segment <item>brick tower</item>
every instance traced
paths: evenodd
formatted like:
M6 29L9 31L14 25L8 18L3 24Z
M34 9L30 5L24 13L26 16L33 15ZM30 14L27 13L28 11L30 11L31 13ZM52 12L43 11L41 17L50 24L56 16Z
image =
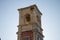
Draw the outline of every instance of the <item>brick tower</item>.
M38 9L36 5L31 5L31 6L19 9L18 8L19 14L19 22L17 35L17 40L43 40L43 34L42 33L43 29L41 27L41 16L42 14Z

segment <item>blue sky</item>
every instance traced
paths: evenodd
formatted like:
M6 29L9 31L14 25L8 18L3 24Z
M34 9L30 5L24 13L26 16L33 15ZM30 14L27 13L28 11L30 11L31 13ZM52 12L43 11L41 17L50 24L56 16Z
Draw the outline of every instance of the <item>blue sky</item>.
M36 4L41 12L42 12L43 16L42 14L42 20L41 18L42 22L42 27L44 31L43 30L44 37L45 35L44 40L60 40L60 0L0 0L0 38L3 40L17 40L17 34L16 33L18 29L17 30L17 26L19 23L19 14L17 9L20 8L26 7L31 5Z

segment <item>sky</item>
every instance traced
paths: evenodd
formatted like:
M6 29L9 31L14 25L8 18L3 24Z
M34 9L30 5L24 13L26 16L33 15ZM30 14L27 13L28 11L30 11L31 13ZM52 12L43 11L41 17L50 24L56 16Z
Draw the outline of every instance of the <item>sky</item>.
M43 33L45 37L44 36L44 40L60 40L60 0L0 0L0 36L1 40L17 40L17 36L16 32L18 31L17 26L18 24L19 26L19 13L17 9L26 7L31 5L36 4L38 8L42 13L43 14L41 19L42 23Z

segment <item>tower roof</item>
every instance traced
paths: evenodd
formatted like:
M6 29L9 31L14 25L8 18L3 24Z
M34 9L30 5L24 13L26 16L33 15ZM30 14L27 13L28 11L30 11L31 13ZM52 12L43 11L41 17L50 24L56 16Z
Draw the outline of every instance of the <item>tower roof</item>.
M43 14L39 11L38 7L34 4L35 5L33 5L26 7L18 9L18 11L23 10L28 8L35 7L41 15Z

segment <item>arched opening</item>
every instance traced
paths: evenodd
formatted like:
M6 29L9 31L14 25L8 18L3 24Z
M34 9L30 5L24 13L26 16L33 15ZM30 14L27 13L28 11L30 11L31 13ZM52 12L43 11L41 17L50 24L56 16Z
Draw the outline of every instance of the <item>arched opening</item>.
M30 20L30 14L26 14L26 21L29 22Z

